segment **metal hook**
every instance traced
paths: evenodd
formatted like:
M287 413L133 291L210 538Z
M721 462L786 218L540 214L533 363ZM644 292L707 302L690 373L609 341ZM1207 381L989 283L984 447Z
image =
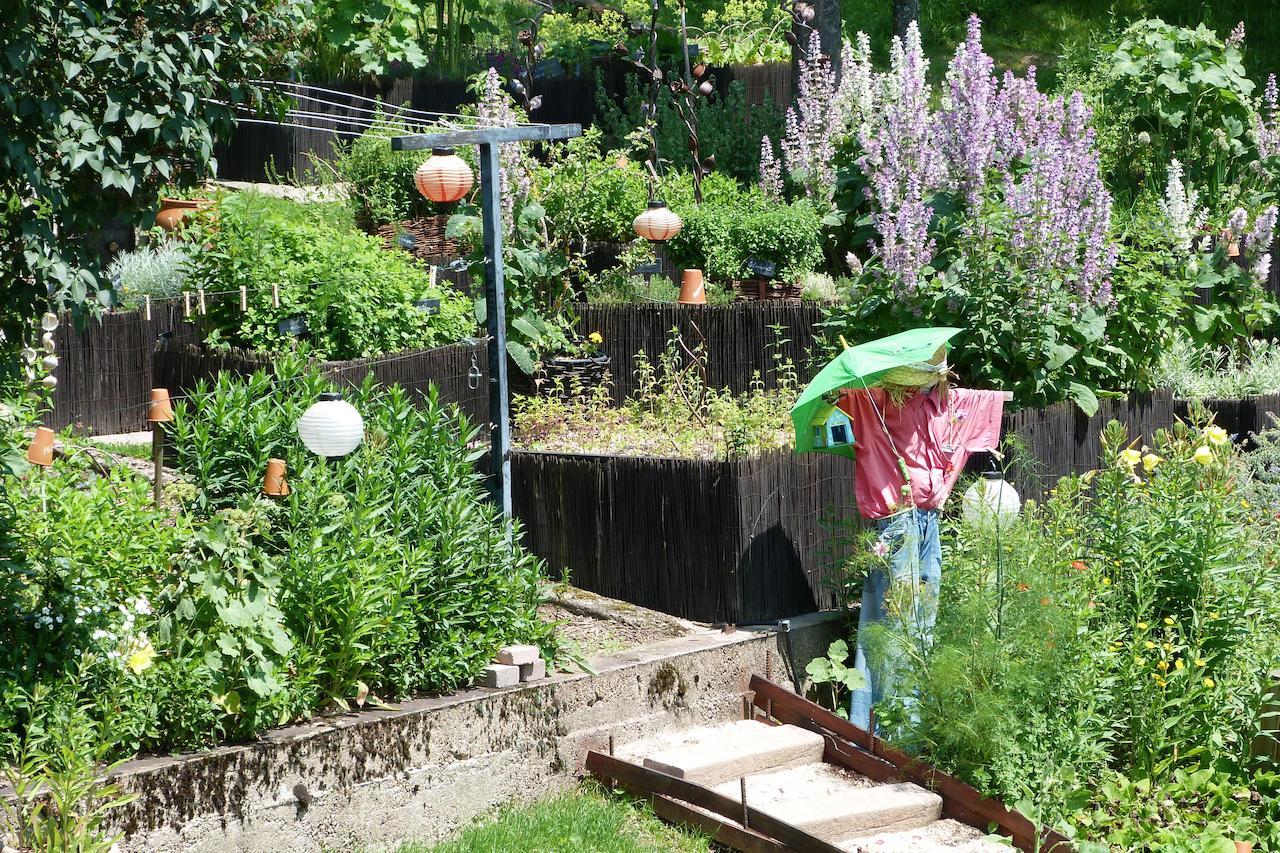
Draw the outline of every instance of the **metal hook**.
M482 377L476 357L472 353L470 368L467 375L469 389L474 390L479 388Z

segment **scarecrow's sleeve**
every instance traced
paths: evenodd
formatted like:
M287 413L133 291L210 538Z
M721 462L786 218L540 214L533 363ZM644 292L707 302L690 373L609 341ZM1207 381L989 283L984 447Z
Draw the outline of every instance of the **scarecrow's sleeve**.
M982 452L996 449L999 444L1004 401L1003 392L955 388L948 391L953 414L957 420L956 443L969 452Z

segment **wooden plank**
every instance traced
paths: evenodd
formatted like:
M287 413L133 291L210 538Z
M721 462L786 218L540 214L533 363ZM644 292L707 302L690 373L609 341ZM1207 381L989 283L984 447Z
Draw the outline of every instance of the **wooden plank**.
M568 139L582 134L581 124L563 124L557 125L533 124L519 126L487 128L437 133L400 136L391 138L392 150L399 151L424 150L439 148L453 148L465 145L488 143L498 144L525 141L548 141Z
M647 800L657 815L671 824L682 825L707 834L715 841L745 853L788 853L793 849L750 829L715 815L700 811L676 799L646 791L631 785L619 784L620 788L633 796Z
M612 779L643 790L683 801L736 821L743 813L742 803L701 785L594 751L588 751L585 764L587 770L608 785ZM748 825L760 833L801 853L843 853L840 849L764 812L753 809L748 803L746 812Z
M1019 813L1009 809L997 800L985 797L976 788L920 761L845 719L753 673L749 688L755 692L751 702L757 707L771 709L773 716L779 720L843 739L895 768L902 778L933 790L942 796L945 804L952 803L952 814L977 816L982 822L965 821L984 830L990 822L996 824L1020 849L1053 851L1061 844L1063 852L1070 849L1066 838L1050 829L1040 832L1031 821ZM877 773L876 767L862 760L853 749L839 750L852 762L860 762Z

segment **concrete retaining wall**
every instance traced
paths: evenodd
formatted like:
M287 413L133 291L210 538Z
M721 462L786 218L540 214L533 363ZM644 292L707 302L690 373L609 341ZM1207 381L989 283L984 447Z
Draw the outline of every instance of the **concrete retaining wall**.
M772 679L786 685L843 630L841 620L828 615L792 619L789 634L743 629L727 634L711 631L654 644L593 661L597 674L563 674L532 685L497 690L475 689L444 697L407 702L392 711L371 711L268 732L258 742L179 757L138 760L120 770L122 788L140 796L114 815L118 831L127 832L126 851L303 851L392 847L405 840L436 841L506 802L537 799L576 781L586 749L606 749L610 734L618 745L664 730L739 718L750 674L771 671Z

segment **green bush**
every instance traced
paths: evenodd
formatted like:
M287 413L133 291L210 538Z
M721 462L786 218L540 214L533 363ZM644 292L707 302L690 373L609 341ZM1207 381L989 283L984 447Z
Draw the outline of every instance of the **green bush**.
M821 216L810 201L802 199L789 204L770 203L759 191L750 191L727 203L707 197L702 206L681 206L676 208L684 220L684 228L668 245L671 256L679 266L701 268L708 277L719 281L752 277L744 265L751 258L775 262L779 280L794 281L819 267L823 261Z
M536 174L538 197L546 211L548 226L555 236L579 242L583 240L625 242L635 239L632 223L635 217L644 210L648 197L647 179L641 165L629 160L620 151L601 151L601 133L592 127L579 137L554 150L553 159Z
M185 287L186 279L186 266L190 253L186 244L167 240L154 246L143 247L131 252L122 253L113 260L107 272L113 288L118 294L121 307L131 308L143 305L147 296L154 300L180 296Z
M268 351L288 350L295 340L277 329L280 320L297 316L305 318L308 330L306 344L313 354L322 359L351 359L452 343L470 334L475 326L468 300L430 284L429 273L401 252L384 250L379 240L356 231L342 205L301 204L248 192L231 195L213 209L217 217L202 229L203 250L195 254L189 264L190 279L202 282L206 290L236 293L242 285L249 290L248 311L240 312L237 298L214 300L210 304L208 343ZM427 297L440 298L440 312L430 316L415 307L415 301ZM272 285L279 285L279 307L273 306Z

